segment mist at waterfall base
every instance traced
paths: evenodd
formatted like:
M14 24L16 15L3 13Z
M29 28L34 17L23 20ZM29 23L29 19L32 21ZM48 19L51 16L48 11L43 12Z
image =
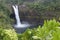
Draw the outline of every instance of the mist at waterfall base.
M18 6L16 5L12 5L12 6L14 10L16 20L16 24L13 26L16 28L25 28L30 26L31 25L26 22L23 22L23 25L21 22L19 16Z

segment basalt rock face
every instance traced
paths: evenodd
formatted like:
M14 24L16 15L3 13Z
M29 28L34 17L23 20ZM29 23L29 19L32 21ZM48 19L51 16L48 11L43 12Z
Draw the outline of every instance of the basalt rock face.
M48 11L44 11L43 13L41 13L41 15L40 14L36 12L36 10L30 9L29 7L24 4L23 5L19 5L19 16L20 16L20 19L23 24L23 22L27 22L31 24L34 24L34 25L42 25L44 23L44 20L47 20L48 19L50 20L51 19L55 18L56 20L59 20L59 16L60 14L59 13L57 13L58 11L55 10L55 11L52 10L51 12L49 9ZM14 13L13 12L11 16L13 16L12 18L14 18L15 19ZM12 12L14 11L12 10ZM57 15L59 15L57 16ZM16 20L15 21L16 21Z
M19 5L19 12L22 23L24 21L30 23L31 24L38 25L42 25L43 23L43 19L41 19L41 16L37 14L34 10L30 9L25 5L21 5L20 7Z
M22 23L24 21L26 21L32 24L37 25L41 25L45 22L43 21L46 20L55 19L59 21L59 19L60 15L59 17L60 13L59 15L60 12L55 10L46 10L40 14L37 12L36 11L36 10L31 9L25 5L20 5L19 8L19 12Z
M49 20L55 18L56 20L59 20L59 17L60 17L60 12L59 12L60 11L60 8L59 7L50 6L46 4L45 6L44 5L40 5L40 3L35 3L34 5L33 3L30 6L32 6L37 9L34 10L33 8L31 9L29 8L29 6L26 5L27 4L27 2L24 2L23 4L17 6L19 6L19 15L21 20L21 22L25 21L24 22L28 22L28 23L34 24L34 25L42 25L44 20L48 20L49 19ZM13 18L15 19L13 15ZM15 15L13 13L12 14ZM12 12L13 12L13 9ZM29 3L29 2L28 2ZM45 3L44 4L45 4ZM28 4L29 5L29 4ZM52 4L51 5L52 5ZM46 5L47 5L47 6ZM47 7L47 8L46 8Z
M42 25L44 20L40 18L42 17L41 16L37 14L34 10L30 9L25 5L19 5L19 14L20 20L22 23L26 22L32 24L36 26L38 25ZM14 22L11 24L16 24L16 21L14 11L12 7L11 6L10 4L10 10L13 10L9 12L11 12L10 17L10 18L14 20L11 20Z

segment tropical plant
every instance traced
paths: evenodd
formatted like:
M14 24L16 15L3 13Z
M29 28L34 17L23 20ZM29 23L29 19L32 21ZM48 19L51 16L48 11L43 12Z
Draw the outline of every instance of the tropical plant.
M38 28L30 29L26 30L24 33L17 37L19 37L19 40L60 40L60 31L59 33L60 27L59 28L60 24L60 23L55 20L51 20L49 21L44 21L44 25L41 27L40 25Z
M18 40L17 34L14 29L4 29L0 28L0 40Z

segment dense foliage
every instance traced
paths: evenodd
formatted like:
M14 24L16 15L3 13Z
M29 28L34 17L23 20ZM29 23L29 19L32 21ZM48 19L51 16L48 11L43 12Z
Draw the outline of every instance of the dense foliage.
M10 18L11 14L14 14L13 13L13 11L11 6L14 4L18 4L20 6L21 5L27 5L25 6L29 8L27 9L31 9L30 10L35 12L33 13L32 11L30 14L28 10L25 14L26 8L21 8L23 9L24 12L20 13L24 16L21 16L22 20L23 19L27 18L25 19L29 18L29 17L33 20L36 19L37 21L41 19L44 19L42 20L47 19L51 19L56 18L54 19L59 20L60 16L60 3L59 5L60 1L60 0L42 0L44 1L40 0L42 1L38 0L37 2L37 0L33 2L28 3L30 2L28 2L25 4L26 0L1 0L0 3L0 23L1 25L0 26L2 26L5 28L10 25L14 23L15 21L15 19ZM3 26L5 26L6 24L6 27ZM10 28L9 26L8 28ZM32 1L33 0L31 0L31 1ZM25 12L24 10L25 9ZM19 9L19 11L20 11L20 10ZM23 15L23 13L24 13L24 14ZM27 14L26 15L26 13L27 13ZM25 17L25 16L26 16L27 17ZM32 17L30 17L30 16L31 16ZM33 18L34 18L35 19L33 19ZM9 20L8 21L8 19L9 19ZM3 25L3 24L4 24L5 25ZM13 15L12 15L12 16L13 16Z
M42 27L40 26L37 28L31 29L27 29L23 34L19 34L19 36L18 34L19 40L60 40L60 26L59 28L60 24L60 23L55 20L51 20L49 21L45 21L43 26Z
M23 2L26 0L0 0L0 40L60 40L60 22L55 21L58 20L60 17L60 0L45 0L41 1L43 0L40 1L40 0L29 3L30 2ZM39 19L39 18L46 19L51 19L56 18L56 20L52 20L48 21L49 20L45 21L44 22L43 26L38 26L40 27L32 29L28 29L23 33L21 34L17 34L12 27L12 25L15 19L10 18L11 14L13 14L13 12L11 11L13 11L11 7L11 5L15 4L13 5L17 4L20 5L24 5L22 7L25 5L26 5L26 8L28 8L29 11L28 12L26 11L28 13L29 13L30 10L33 11L35 12L34 13L37 13L37 16L39 16L38 21ZM35 15L33 13L33 12L31 12L32 15L34 15L34 18L35 16L36 14ZM24 6L23 10L25 8L25 7ZM22 15L24 16L26 14ZM25 11L23 12L24 13L25 13ZM16 36L18 35L18 37ZM25 3L26 3L27 4L25 4ZM19 11L20 11L20 10L19 9ZM29 20L30 20L30 19L29 18ZM35 20L36 19L34 19L34 20ZM25 10L26 10L26 9L25 9Z
M14 29L4 29L0 28L0 40L18 40L17 34Z
M28 7L40 16L40 18L45 19L51 19L56 18L54 19L59 19L60 15L59 17L60 13L60 3L59 5L60 1L60 0L42 0L40 1L41 0L31 3L27 3Z
M15 29L4 29L0 27L0 40L58 40L56 39L60 40L60 22L59 22L55 20L50 20L48 21L49 20L45 21L44 22L43 26L39 26L38 28L31 29L27 29L24 33L20 34L15 34L17 33L13 30Z
M10 13L11 15L10 8L6 5L8 4L4 4L4 3L0 1L0 27L7 28L12 28L12 24L11 26L13 18L12 20L10 17ZM8 10L8 8L9 8L9 9Z

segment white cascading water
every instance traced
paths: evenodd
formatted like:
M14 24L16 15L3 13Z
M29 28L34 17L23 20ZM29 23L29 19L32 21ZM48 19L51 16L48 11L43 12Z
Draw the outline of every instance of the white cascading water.
M18 28L22 28L30 26L31 25L24 23L26 24L21 24L20 18L19 17L18 6L16 5L11 6L13 7L15 14L16 20L17 22L15 23L17 23L14 27Z

